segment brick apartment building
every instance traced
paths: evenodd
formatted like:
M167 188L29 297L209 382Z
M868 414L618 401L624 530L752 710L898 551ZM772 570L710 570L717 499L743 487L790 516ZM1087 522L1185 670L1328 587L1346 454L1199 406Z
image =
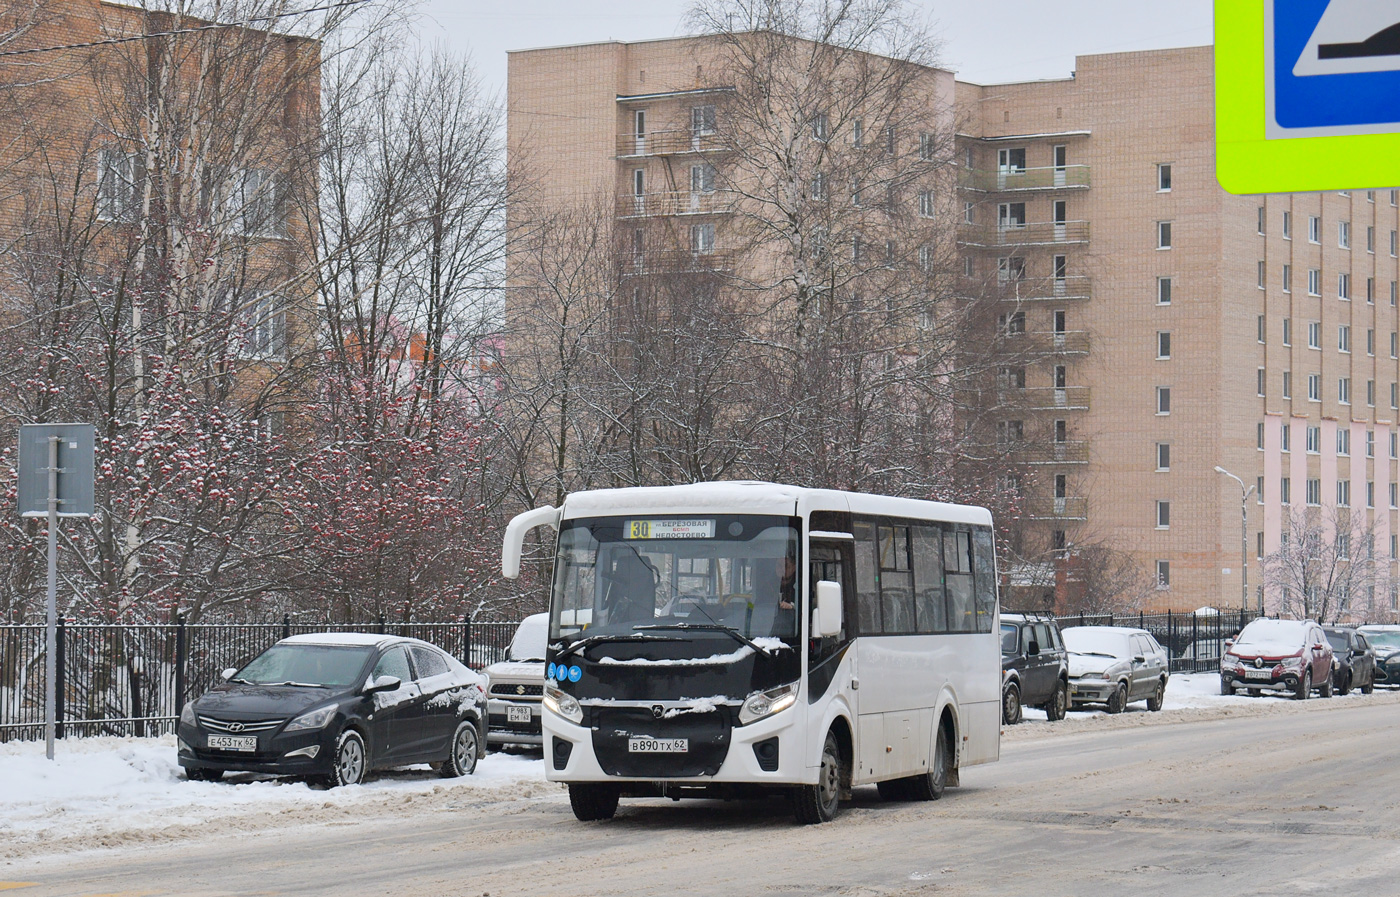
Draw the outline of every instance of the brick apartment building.
M1280 548L1292 508L1347 509L1374 522L1375 549L1393 573L1396 548L1397 421L1400 417L1400 317L1397 312L1397 192L1389 190L1241 197L1224 193L1214 178L1213 50L1201 47L1080 57L1070 79L978 86L930 69L935 92L948 95L958 181L938 207L955 209L962 284L1003 291L1006 328L1046 347L1044 358L1009 377L1029 398L1006 424L1008 437L1051 443L1027 502L1045 544L1023 547L1024 564L1005 572L1028 600L1064 599L1075 586L1075 546L1102 542L1131 555L1153 589L1147 609L1237 608L1241 605L1242 489L1217 466L1257 489L1244 504L1250 607L1260 600L1261 557ZM692 253L724 248L723 219L685 174L705 155L714 107L706 98L725 85L706 40L670 39L519 51L510 55L508 135L513 154L547 145L552 162L541 178L541 195L555 200L615 197L620 218L651 202L651 213L676 222ZM1395 611L1394 593L1377 596L1370 615ZM648 189L661 172L673 172L665 192Z

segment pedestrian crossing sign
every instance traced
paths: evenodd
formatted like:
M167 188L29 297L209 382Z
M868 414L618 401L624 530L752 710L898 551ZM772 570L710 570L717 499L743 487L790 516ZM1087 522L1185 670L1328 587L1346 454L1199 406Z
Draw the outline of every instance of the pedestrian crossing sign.
M1226 191L1242 194L1400 187L1400 0L1215 0L1215 46L1217 177Z

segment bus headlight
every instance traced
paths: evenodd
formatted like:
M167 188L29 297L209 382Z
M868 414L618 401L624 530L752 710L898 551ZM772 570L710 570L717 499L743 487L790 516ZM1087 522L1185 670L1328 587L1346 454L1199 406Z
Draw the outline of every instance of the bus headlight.
M752 693L745 701L738 714L739 724L745 725L777 713L793 705L796 700L796 683L763 692Z
M578 701L571 696L554 687L545 687L543 699L543 706L550 711L575 724L583 724L583 713Z

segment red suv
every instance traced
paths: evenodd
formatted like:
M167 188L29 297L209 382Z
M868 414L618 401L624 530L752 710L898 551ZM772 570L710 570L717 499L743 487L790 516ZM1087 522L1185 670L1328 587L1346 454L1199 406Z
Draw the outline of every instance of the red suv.
M1230 695L1238 688L1245 688L1254 693L1262 689L1291 691L1298 700L1306 699L1314 688L1324 697L1332 697L1334 658L1332 649L1321 627L1310 620L1297 621L1261 618L1249 623L1232 642L1227 642L1228 649L1221 661L1221 694Z

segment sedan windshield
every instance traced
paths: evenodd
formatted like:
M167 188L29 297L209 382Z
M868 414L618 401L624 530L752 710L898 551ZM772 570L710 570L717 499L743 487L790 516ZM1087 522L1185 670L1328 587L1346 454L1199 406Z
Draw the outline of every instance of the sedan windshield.
M239 682L257 685L295 685L339 688L354 685L374 648L367 646L339 646L300 644L277 644L268 649L239 671L233 679Z
M1345 634L1335 633L1327 633L1326 638L1336 652L1345 652L1349 650L1348 638Z
M1128 637L1125 633L1092 627L1070 627L1061 632L1067 651L1074 653L1088 655L1095 654L1114 657L1129 657L1131 653Z
M1372 645L1387 647L1400 647L1400 631L1366 631L1366 636Z
M602 641L692 638L702 631L707 642L737 636L742 640L777 637L791 642L797 638L801 597L797 591L798 551L797 521L786 517L748 515L638 516L567 520L560 532L550 626L551 638L571 642L583 637Z

